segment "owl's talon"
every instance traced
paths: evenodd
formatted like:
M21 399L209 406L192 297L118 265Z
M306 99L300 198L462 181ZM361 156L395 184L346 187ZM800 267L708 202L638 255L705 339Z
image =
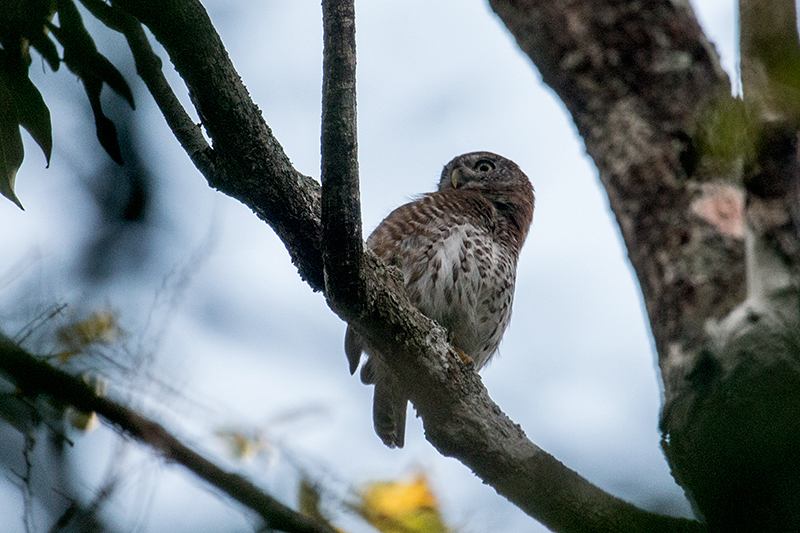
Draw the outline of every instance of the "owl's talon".
M474 363L473 359L461 350L457 348L454 348L457 354L461 360L468 368L472 368L474 364Z

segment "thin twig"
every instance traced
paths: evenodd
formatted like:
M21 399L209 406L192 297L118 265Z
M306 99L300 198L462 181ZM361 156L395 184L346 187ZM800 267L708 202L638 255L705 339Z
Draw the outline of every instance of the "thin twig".
M357 314L365 300L365 287L362 228L360 210L356 123L356 83L355 16L353 0L324 0L322 4L324 36L321 154L323 260L325 271L326 296L331 305L345 314Z
M85 412L95 412L127 435L150 447L166 459L180 464L261 516L270 528L281 531L304 533L335 533L334 529L326 524L313 521L279 502L242 477L224 470L183 444L163 426L108 398L98 397L93 389L83 381L53 367L22 350L10 339L0 332L0 372L7 376L23 393L29 395L46 394Z

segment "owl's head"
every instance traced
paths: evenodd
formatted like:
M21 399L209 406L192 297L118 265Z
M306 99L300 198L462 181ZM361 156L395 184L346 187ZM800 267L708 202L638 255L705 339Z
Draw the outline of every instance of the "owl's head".
M491 152L474 152L457 156L443 168L438 190L443 192L453 190L473 191L481 195L492 203L502 216L506 217L519 232L517 240L520 247L524 241L532 219L534 204L533 188L528 178L514 162Z
M480 191L486 189L500 190L505 189L532 188L527 177L514 162L491 152L473 152L458 156L452 160L444 167L439 184L439 190L452 189L472 189Z

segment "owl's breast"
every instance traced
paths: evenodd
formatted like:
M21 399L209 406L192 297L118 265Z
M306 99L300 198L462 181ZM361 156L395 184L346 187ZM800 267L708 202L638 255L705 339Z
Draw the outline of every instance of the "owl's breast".
M510 319L515 279L516 255L494 239L487 229L469 224L442 226L440 231L408 238L400 247L402 269L408 294L413 303L425 314L447 329L453 344L472 358L478 368L482 367L495 352Z

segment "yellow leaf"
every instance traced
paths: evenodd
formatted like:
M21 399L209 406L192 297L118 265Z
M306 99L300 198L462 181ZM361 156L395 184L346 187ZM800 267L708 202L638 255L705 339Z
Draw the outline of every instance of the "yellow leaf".
M230 454L236 459L244 461L249 461L265 449L265 444L261 435L257 435L253 437L247 436L240 432L233 430L219 430L215 432L216 436L225 441L228 446Z
M95 412L87 412L79 410L73 406L68 406L65 412L65 415L69 423L75 428L88 433L99 427L99 418ZM108 392L109 384L107 379L92 373L83 373L82 378L85 383L94 389L95 394L100 397L106 396Z
M75 351L92 344L110 344L116 341L120 334L121 330L113 313L107 310L93 312L88 318L60 328L58 332L60 341Z
M66 411L67 419L72 426L77 429L88 433L99 427L99 420L97 414L93 412L86 413L86 412L78 410L71 406L69 406Z
M438 503L424 475L419 474L409 481L374 482L369 484L361 491L362 503L354 509L368 522L383 533L448 533L438 508Z

